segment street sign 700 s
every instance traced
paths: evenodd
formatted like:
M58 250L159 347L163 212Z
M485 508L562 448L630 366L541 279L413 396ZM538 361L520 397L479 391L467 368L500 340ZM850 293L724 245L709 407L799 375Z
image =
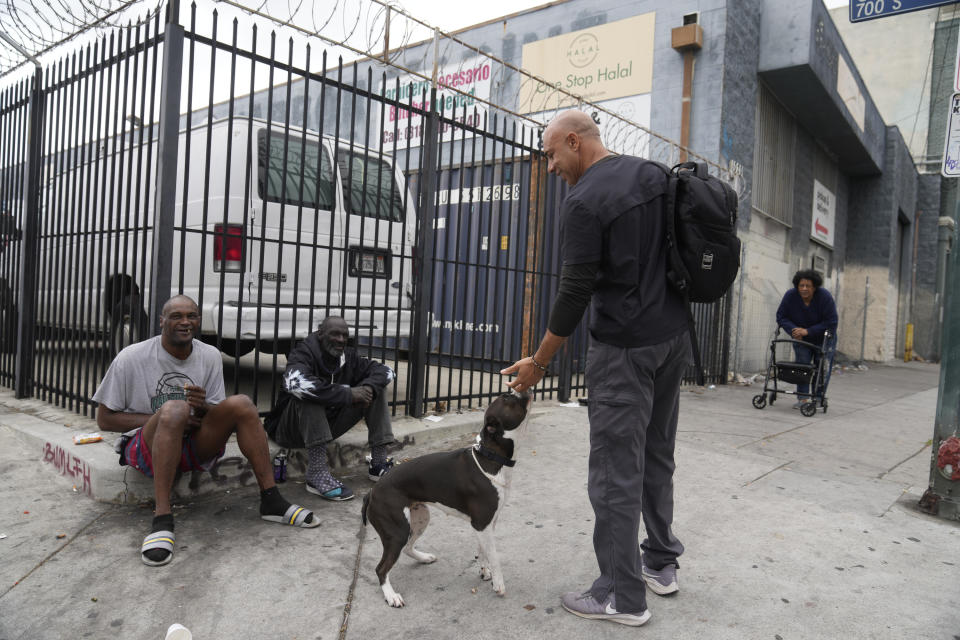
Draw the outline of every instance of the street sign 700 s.
M937 6L956 3L957 0L851 0L849 6L850 12L849 16L850 22L856 22L916 11Z

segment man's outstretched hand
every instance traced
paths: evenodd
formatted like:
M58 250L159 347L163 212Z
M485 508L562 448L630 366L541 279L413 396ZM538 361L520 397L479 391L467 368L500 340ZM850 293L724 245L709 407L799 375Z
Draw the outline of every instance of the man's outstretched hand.
M515 379L507 383L508 388L518 391L527 391L541 381L544 376L545 372L535 365L531 357L526 357L516 362L511 366L499 371L503 375L517 375Z

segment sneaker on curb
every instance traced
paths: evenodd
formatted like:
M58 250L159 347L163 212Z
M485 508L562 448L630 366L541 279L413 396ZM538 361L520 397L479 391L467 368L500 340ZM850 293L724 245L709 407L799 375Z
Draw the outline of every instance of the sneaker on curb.
M374 465L368 455L367 462L368 460L368 476L371 481L376 482L394 466L394 462L392 458L387 458L384 462Z
M671 594L679 591L677 576L677 569L675 565L670 564L659 570L654 570L650 568L642 561L642 576L648 587L655 593L662 596Z
M611 592L602 602L598 602L588 591L583 593L575 592L569 592L563 595L561 599L562 606L568 611L580 617L589 619L606 620L630 626L641 626L650 619L649 609L637 614L618 612L615 607L615 595Z

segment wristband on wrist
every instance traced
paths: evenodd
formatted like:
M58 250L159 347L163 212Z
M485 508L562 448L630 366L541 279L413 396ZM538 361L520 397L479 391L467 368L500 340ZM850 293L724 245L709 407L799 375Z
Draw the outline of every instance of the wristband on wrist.
M530 359L534 366L541 370L542 372L546 373L547 371L547 367L537 362L533 356L531 354Z

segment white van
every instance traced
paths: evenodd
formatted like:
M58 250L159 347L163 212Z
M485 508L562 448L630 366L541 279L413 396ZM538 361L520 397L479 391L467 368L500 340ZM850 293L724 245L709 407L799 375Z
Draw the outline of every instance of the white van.
M284 352L292 339L305 337L328 314L343 315L361 339L367 335L380 344L409 336L413 291L413 251L416 219L413 197L405 194L404 177L387 155L334 138L248 117L234 117L180 131L171 295L181 291L198 301L202 314L202 338L232 355L246 354L258 344L261 351ZM41 325L59 326L72 316L62 305L82 310L75 328L109 332L114 350L142 338L148 323L145 309L149 294L155 185L131 189L141 167L148 176L148 159L156 166L157 140L141 145L134 131L122 151L99 149L100 158L78 164L50 181L42 205L64 220L54 232L42 233L38 310ZM79 272L56 277L58 264L78 266Z

